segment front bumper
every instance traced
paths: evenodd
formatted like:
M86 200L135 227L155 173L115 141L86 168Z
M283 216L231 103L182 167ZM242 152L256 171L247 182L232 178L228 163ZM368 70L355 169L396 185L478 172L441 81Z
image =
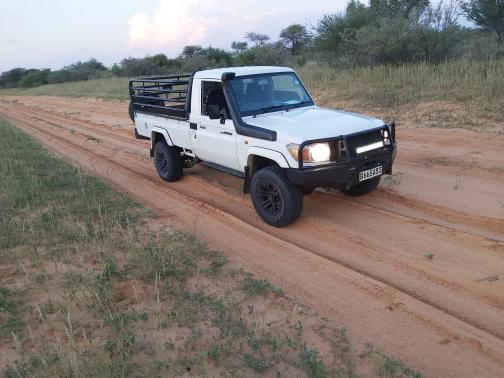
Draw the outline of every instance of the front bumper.
M295 184L306 187L314 187L341 188L358 184L359 182L359 172L382 164L384 174L392 174L392 166L397 153L397 143L375 152L369 152L360 157L345 161L332 163L328 165L317 167L290 168L286 170L287 175L290 181Z

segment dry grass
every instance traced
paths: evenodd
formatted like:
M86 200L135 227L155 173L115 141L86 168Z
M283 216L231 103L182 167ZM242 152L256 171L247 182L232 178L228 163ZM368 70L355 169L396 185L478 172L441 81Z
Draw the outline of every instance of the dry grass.
M464 128L478 130L484 129L501 131L504 120L504 59L495 61L453 61L437 65L419 64L396 67L386 66L340 70L309 64L298 70L304 81L314 95L319 105L338 108L378 116L385 119L396 119L400 126L453 128Z
M51 84L38 87L25 89L19 88L0 90L0 95L32 95L36 96L40 95L74 97L94 97L115 100L124 100L129 97L128 86L128 79L124 78L107 78L85 81L56 84Z
M486 103L504 106L504 59L495 61L454 61L436 65L424 63L396 67L392 66L384 66L339 70L317 65L309 64L298 70L310 90L328 93L327 101L358 100L372 106L389 107L395 107L404 105L438 101L471 102Z
M117 192L101 181L52 156L26 135L0 119L0 349L3 373L6 377L101 376L250 376L264 374L270 376L351 377L361 373L395 377L411 375L412 370L381 352L365 350L360 355L352 344L345 329L318 315L293 299L286 297L282 290L233 266L222 253L210 249L191 232L160 229L148 211L125 195Z
M404 125L427 127L482 129L502 129L504 109L504 59L491 61L453 61L436 65L422 63L397 67L385 66L341 70L310 62L297 70L319 105L364 113L387 119L394 118ZM1 90L0 95L41 95L79 97L96 97L106 99L127 100L129 96L128 89L128 80L124 78L110 78L95 80L42 86L38 88Z

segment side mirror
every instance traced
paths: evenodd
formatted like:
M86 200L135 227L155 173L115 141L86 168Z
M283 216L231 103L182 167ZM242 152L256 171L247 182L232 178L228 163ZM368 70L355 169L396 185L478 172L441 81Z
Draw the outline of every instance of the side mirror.
M221 114L220 120L220 124L224 125L226 121L226 119L227 119L225 114Z
M208 110L209 118L213 120L218 119L222 118L221 117L219 106L215 104L210 104L212 105L208 105Z

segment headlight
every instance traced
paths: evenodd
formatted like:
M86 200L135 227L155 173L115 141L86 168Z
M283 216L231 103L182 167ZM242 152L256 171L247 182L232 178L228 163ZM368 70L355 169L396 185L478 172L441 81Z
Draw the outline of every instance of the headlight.
M309 145L305 148L308 148L310 159L315 162L320 162L329 161L330 157L330 148L328 144L326 143L314 143L316 144Z
M314 143L304 147L302 152L303 154L303 162L309 163L312 162L325 162L330 160L331 155L331 151L330 147L328 143ZM298 153L299 145L295 144L288 144L287 148L292 157L297 161L298 159Z
M383 137L383 144L386 145L390 145L390 135L389 130L385 129L386 130L382 130L381 133Z

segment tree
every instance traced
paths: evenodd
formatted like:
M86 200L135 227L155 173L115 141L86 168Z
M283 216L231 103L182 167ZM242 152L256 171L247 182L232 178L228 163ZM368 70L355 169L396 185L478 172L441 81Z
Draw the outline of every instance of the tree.
M292 24L286 28L281 31L280 36L284 42L285 46L290 49L293 56L301 50L305 46L309 39L309 36L305 26L298 24Z
M342 14L324 15L318 22L315 28L317 36L315 42L319 49L333 55L339 51L348 51L352 46L347 46L349 41L354 35L357 30L363 27L377 23L377 17L369 7L359 1L351 0L347 5L346 11Z
M16 87L18 83L22 78L23 76L27 74L27 70L23 68L15 68L8 71L2 73L1 77L3 83L3 87L9 88Z
M289 54L284 48L278 48L273 44L267 44L260 46L255 46L246 50L240 54L236 56L235 64L242 65L262 65L283 66L288 64Z
M257 33L251 32L249 32L245 34L245 38L249 40L250 42L255 44L255 46L263 46L266 42L270 40L270 38L268 35Z
M498 44L502 46L504 42L504 0L471 0L461 5L467 18L483 29L495 33Z
M233 57L229 52L223 49L212 47L210 46L204 49L201 52L208 60L209 65L214 66L227 66L231 65Z
M195 56L201 54L201 53L203 49L201 46L197 45L189 45L184 47L182 53L181 52L181 57L190 58L192 59Z
M48 83L48 79L50 74L50 69L44 69L40 70L36 69L31 69L33 70L28 70L26 75L19 81L18 86L27 88L32 87L43 85Z
M95 77L108 69L105 66L94 58L92 58L84 63L80 61L72 64L63 68L62 70L67 72L61 76L69 78L69 80L64 81L71 81L88 80Z
M170 60L163 54L158 54L151 57L149 57L151 61L159 67L169 66L170 64Z
M404 17L410 19L417 17L423 12L430 6L430 0L370 0L370 7L377 16L382 17L393 18L399 16Z
M246 42L233 41L231 45L231 47L235 54L239 54L246 50L248 47L248 43Z

